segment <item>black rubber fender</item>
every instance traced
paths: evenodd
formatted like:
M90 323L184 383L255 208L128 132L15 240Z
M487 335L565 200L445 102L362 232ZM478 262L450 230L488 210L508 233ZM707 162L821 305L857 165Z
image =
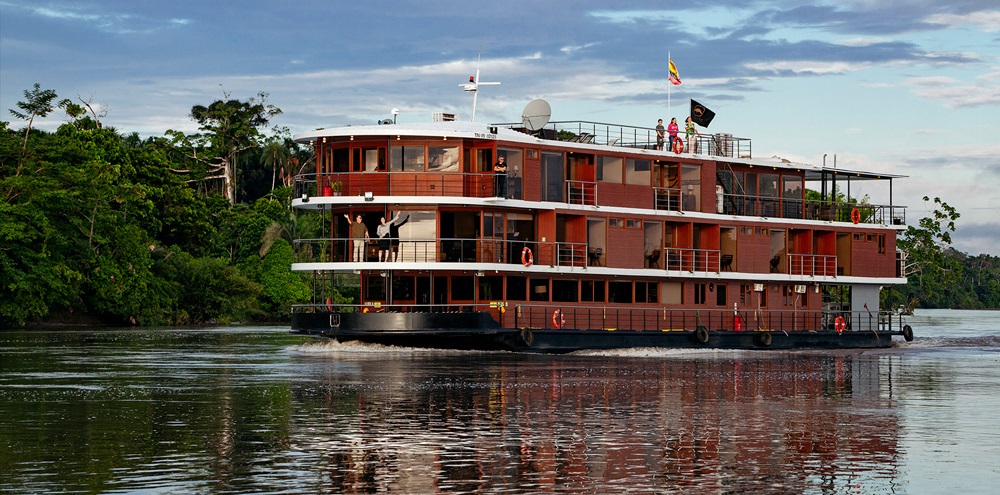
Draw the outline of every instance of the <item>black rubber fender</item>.
M703 325L698 325L693 335L694 339L701 344L705 344L709 341L709 336L707 328Z
M763 332L758 335L758 341L761 346L765 347L769 347L772 342L772 336L770 332Z
M909 342L913 340L914 336L913 331L911 326L907 324L903 326L902 333L905 341Z
M534 339L533 333L531 329L527 328L520 329L520 339L527 347L531 347L533 345Z

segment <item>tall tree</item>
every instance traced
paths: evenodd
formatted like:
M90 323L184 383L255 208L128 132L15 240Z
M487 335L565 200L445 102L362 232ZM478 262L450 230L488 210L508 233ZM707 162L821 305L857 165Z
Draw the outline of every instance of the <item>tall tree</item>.
M908 286L915 291L910 294L909 305L936 306L947 296L949 290L956 285L961 275L961 264L955 257L949 255L952 240L950 234L956 230L955 221L961 216L954 208L937 197L931 199L925 195L923 201L932 203L931 216L920 219L917 226L910 225L898 240L898 245L905 254L904 275L911 279Z
M55 90L49 89L42 90L39 83L35 83L33 90L24 90L25 101L20 101L15 105L22 110L20 111L9 109L10 113L16 118L27 121L26 129L22 146L22 151L26 149L28 136L31 130L34 118L47 116L54 108L53 102L57 96Z
M204 166L205 175L192 180L203 181L223 181L223 194L233 205L236 201L237 179L237 160L241 152L261 146L263 138L260 128L267 126L271 118L282 113L279 108L266 103L268 95L263 91L245 101L233 99L218 100L207 106L197 105L192 108L190 117L197 122L202 133L189 136L171 129L168 133L173 139L172 144L183 148L184 154L191 160ZM196 171L188 169L175 171L183 173L192 173Z

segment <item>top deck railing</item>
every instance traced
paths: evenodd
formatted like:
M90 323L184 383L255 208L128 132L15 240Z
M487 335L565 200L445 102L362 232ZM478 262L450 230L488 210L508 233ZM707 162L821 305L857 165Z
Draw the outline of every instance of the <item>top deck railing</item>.
M526 130L521 123L502 123L497 125L556 141L588 143L638 149L658 149L658 143L656 129L652 128L603 123L590 121L552 121L540 130L533 132ZM751 139L735 137L731 134L723 133L697 135L690 141L686 137L682 127L677 136L683 140L684 153L718 156L734 158L752 158ZM668 145L664 144L662 150Z

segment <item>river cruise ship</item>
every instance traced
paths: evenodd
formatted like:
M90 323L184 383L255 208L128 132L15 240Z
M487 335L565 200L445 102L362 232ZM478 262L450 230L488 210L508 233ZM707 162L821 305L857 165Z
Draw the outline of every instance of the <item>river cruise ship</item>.
M320 226L318 237L296 239L292 270L311 274L313 303L293 307L292 331L352 341L416 347L551 352L639 347L769 349L890 347L893 335L912 340L912 329L895 313L879 308L880 288L905 282L895 235L905 227L905 208L892 203L892 185L900 176L753 156L750 140L729 134L707 134L660 145L655 128L582 121L540 121L527 113L519 123L462 123L443 113L420 125L392 123L317 129L293 137L315 150L315 164L295 177L294 208L311 210ZM851 197L851 186L878 181L888 196L880 201ZM357 293L355 304L342 304L335 293ZM502 158L507 173L495 172Z

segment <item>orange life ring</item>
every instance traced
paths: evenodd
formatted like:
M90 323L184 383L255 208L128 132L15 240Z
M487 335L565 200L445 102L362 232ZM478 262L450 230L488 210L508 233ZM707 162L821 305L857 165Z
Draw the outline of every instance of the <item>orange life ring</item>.
M529 267L533 264L533 258L532 251L527 247L523 247L521 259L524 266Z
M838 333L839 334L843 332L846 328L846 324L845 319L841 316L837 316L836 320L835 321L835 328Z
M554 327L558 329L562 327L565 323L565 318L563 313L560 309L556 309L553 313L552 318L552 322Z
M851 219L854 224L858 224L860 221L861 217L860 212L857 208L853 208L851 212Z
M679 154L683 152L684 148L683 141L679 138L675 138L674 141L673 146L673 150L675 154Z

